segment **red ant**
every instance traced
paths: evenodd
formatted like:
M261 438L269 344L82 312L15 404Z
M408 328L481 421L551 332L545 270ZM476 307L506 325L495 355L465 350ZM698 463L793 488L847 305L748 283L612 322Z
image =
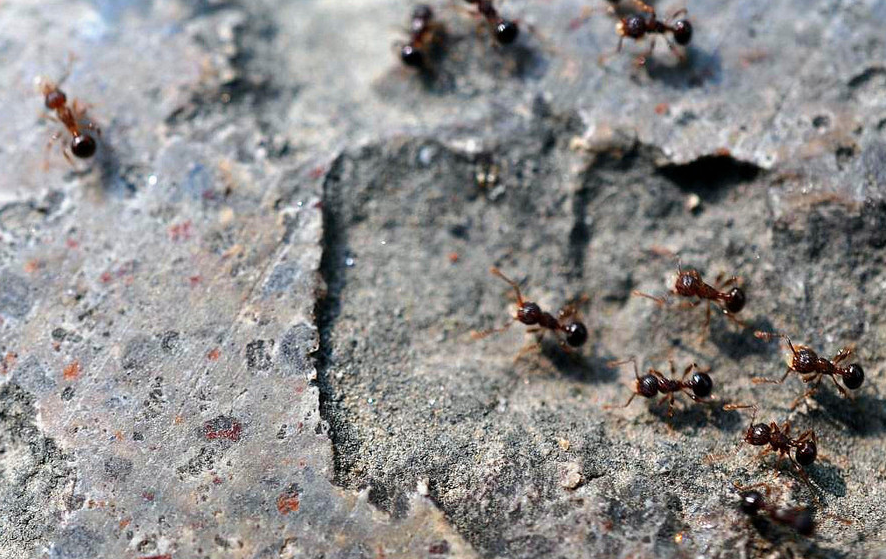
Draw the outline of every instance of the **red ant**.
M613 366L621 365L629 362L633 364L636 379L635 383L634 392L622 407L628 407L637 395L647 398L653 398L659 393L663 395L661 402L668 400L668 416L673 416L673 406L676 393L684 393L696 402L711 403L705 399L712 393L713 383L711 377L707 374L709 370L701 370L695 362L687 366L680 380L674 378L668 379L659 371L650 367L645 375L640 377L635 357L624 361L609 363ZM669 361L672 378L677 375L673 361ZM696 371L688 381L684 380L692 371ZM607 410L617 406L606 406Z
M743 440L752 446L766 446L760 456L772 451L779 453L778 463L787 456L797 473L810 488L813 488L803 467L811 465L817 457L817 440L813 430L804 431L797 439L790 438L791 425L789 421L785 421L780 428L774 421L769 424L761 423L754 423L757 410L756 406L752 406L737 404L730 404L723 407L727 410L753 408L754 413ZM794 455L790 456L793 448Z
M507 277L493 266L489 271L502 279L512 287L516 295L517 303L517 312L514 320L533 327L526 331L534 333L542 332L546 329L556 333L560 333L565 337L559 341L561 348L569 352L574 348L581 347L587 341L588 333L586 326L580 320L576 319L578 313L575 304L568 304L561 309L556 317L549 313L542 310L538 304L524 299L517 283ZM513 323L508 323L503 328L471 333L474 339L479 339L491 334L508 328Z
M492 0L464 0L469 4L475 4L477 7L477 12L486 19L492 30L494 38L501 44L511 44L516 40L519 34L519 25L514 21L503 18L498 12L495 7Z
M401 61L409 67L422 68L426 66L429 45L436 40L439 27L433 20L433 10L429 5L419 4L413 10L410 28L410 37L409 42L402 44L399 48Z
M693 28L691 22L684 18L677 19L680 15L685 15L689 12L684 8L675 12L666 20L662 21L657 18L655 8L640 0L631 0L637 8L649 15L648 17L638 14L633 14L621 17L616 25L616 31L619 35L618 45L614 54L620 52L623 45L624 38L628 37L636 41L647 35L651 36L650 46L646 54L637 58L637 65L642 66L653 52L655 45L655 35L661 35L671 50L681 61L685 60L685 55L673 43L683 46L690 44L693 34ZM667 37L667 33L672 34L674 42ZM605 56L601 58L601 62L605 60Z
M72 106L68 107L66 94L55 84L51 82L47 82L42 85L41 90L46 108L55 112L57 117L72 136L70 150L73 155L82 159L87 159L95 154L97 147L96 140L87 132L82 129L80 123L85 116L85 108L81 107L75 99ZM84 128L93 130L100 135L100 130L90 121ZM62 151L68 161L73 163L66 149ZM54 141L60 137L57 132L53 137Z
M759 377L752 379L755 384L768 383L779 384L783 383L791 372L795 372L800 375L805 384L812 383L812 387L794 401L790 409L794 409L799 403L817 392L824 377L827 376L832 379L836 387L842 396L849 397L849 393L837 381L836 377L840 375L846 388L853 390L859 388L864 380L864 371L860 364L854 363L844 366L839 365L852 355L854 349L850 346L844 347L830 360L820 357L810 347L799 345L795 347L787 336L782 334L757 331L754 335L758 338L769 341L773 338L778 337L786 341L792 353L791 362L781 380Z
M682 297L697 297L698 299L689 303L689 307L694 307L706 300L719 306L727 317L740 326L745 326L743 322L733 316L743 309L746 303L746 296L743 290L735 284L729 291L720 291L738 281L734 276L724 282L719 275L714 286L705 283L698 271L693 269L683 270L682 266L678 263L678 273L672 293ZM657 297L637 291L632 291L633 295L649 298L661 305L666 304L666 299ZM706 312L705 329L709 325L711 308L709 304Z
M768 484L763 483L745 487L735 484L736 488L740 491L740 507L743 512L752 518L762 511L774 522L784 525L805 536L812 536L815 530L815 524L812 511L806 507L778 508L770 501L771 488ZM754 488L761 486L765 489L765 496Z

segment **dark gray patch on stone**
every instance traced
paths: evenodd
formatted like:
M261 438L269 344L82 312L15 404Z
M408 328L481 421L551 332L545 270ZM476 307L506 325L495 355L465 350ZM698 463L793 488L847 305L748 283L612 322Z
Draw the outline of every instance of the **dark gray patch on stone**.
M125 481L133 471L133 462L127 458L112 456L105 460L104 465L104 473L107 478L119 481Z
M25 388L35 392L42 392L51 389L56 386L57 382L53 376L35 356L31 355L23 359L21 363L16 367L15 374L18 383Z
M254 370L265 370L269 369L272 363L272 359L270 353L274 346L274 340L262 340L258 339L248 343L246 347L246 352L247 368Z
M300 323L287 330L281 340L279 350L279 360L282 370L288 374L297 374L309 367L309 355L316 351L319 343L319 334L316 328L308 324Z
M32 304L31 291L28 279L8 271L4 271L0 273L0 313L15 318L22 318L27 315L31 308Z
M160 344L155 338L145 335L138 335L129 339L124 346L121 358L121 365L124 370L138 372L150 371L152 366L160 356Z

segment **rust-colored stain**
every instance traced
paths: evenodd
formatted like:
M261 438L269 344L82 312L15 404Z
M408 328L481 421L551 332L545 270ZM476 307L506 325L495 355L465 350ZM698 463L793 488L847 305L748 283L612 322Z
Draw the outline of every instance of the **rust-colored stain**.
M192 287L199 285L202 280L201 276L199 275L193 275L188 278L189 282Z
M242 424L232 419L229 427L225 429L218 429L213 426L211 422L204 423L204 435L206 439L211 440L220 439L224 438L233 441L239 441L242 431Z
M219 348L214 348L207 353L207 359L211 360L212 361L216 361L219 359L221 352Z
M118 430L114 434L115 438L119 441L121 441L124 439L124 435L123 432Z
M13 368L17 359L17 354L11 351L7 352L2 361L0 361L0 374L5 375Z
M451 264L454 264L458 262L460 257L458 253L456 252L450 252L448 255L448 259Z
M100 282L106 284L111 282L113 278L113 276L110 272L106 271L106 272L102 273L100 277Z
M152 491L146 491L142 493L142 498L148 502L152 502L153 501L155 497L155 493Z
M172 559L172 556L169 554L162 554L160 555L145 556L138 558L141 559Z
M170 226L168 231L170 239L174 242L190 240L192 233L191 228L192 224L190 220Z
M79 242L73 239L67 239L66 241L66 245L68 249L77 249L79 246Z
M173 421L174 424L177 425L181 424L185 421L184 420L183 416L177 414Z
M126 518L128 519L124 519L119 522L119 529L124 529L130 524L132 520L131 518Z
M667 114L670 108L668 104L666 103L660 103L656 105L654 110L656 114L660 115L664 115Z
M81 369L79 361L75 360L70 363L64 367L63 372L63 378L66 380L76 380L80 375Z
M325 174L326 170L324 166L318 166L311 169L309 175L311 179L317 179L321 177Z
M43 266L39 260L34 259L29 261L25 263L24 268L24 272L31 274L39 270Z
M294 491L280 494L277 500L277 507L279 512L284 515L289 513L298 511L300 505L298 493Z

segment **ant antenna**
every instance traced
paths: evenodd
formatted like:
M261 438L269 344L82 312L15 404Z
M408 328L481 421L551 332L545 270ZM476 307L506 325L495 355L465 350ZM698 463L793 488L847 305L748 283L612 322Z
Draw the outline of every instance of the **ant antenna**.
M518 305L522 306L524 302L521 292L517 283L506 276L496 267L491 267L490 272L503 280L507 283L514 289L517 299Z

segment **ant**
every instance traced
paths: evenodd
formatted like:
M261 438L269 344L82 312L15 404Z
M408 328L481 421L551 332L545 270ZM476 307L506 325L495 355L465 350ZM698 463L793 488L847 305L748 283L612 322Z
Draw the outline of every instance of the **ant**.
M757 410L756 406L752 406L737 404L729 404L723 407L727 410L753 408L754 412L749 426L743 440L753 446L767 446L760 455L762 456L769 452L774 451L779 453L778 464L786 455L794 467L797 473L810 488L813 488L803 467L811 465L817 457L817 441L814 431L810 429L800 434L798 438L792 439L790 435L791 425L789 421L785 421L780 427L774 421L769 424L761 423L754 423ZM793 448L794 455L790 456Z
M740 491L740 510L751 517L755 517L758 513L763 512L773 521L792 529L801 535L812 536L815 530L815 524L812 511L806 507L778 508L770 500L771 488L767 483L762 483L746 487L735 484L736 488ZM765 495L755 488L761 486L765 489Z
M95 154L97 147L96 141L92 135L82 129L80 122L85 117L85 109L75 100L69 108L66 95L55 83L47 82L41 86L41 93L44 97L44 103L47 109L55 111L57 117L72 136L70 150L73 155L82 159L88 159ZM100 135L100 130L90 121L84 128L94 130ZM66 149L62 151L68 162L73 163ZM53 137L54 141L60 137L57 132Z
M401 61L408 66L416 68L424 68L427 63L426 59L428 47L436 38L438 26L433 20L434 15L431 7L424 4L418 4L413 10L411 18L409 42L401 45L399 49Z
M708 373L709 369L701 370L695 362L687 366L680 380L674 378L668 379L659 371L653 368L649 368L646 374L641 377L639 374L636 359L632 357L628 360L610 363L610 366L618 366L629 362L633 364L636 379L635 383L634 392L622 407L628 407L637 395L647 398L653 398L659 393L663 395L661 402L668 400L668 417L673 416L673 406L676 393L684 393L696 402L711 403L706 398L711 394L713 387L713 382ZM677 375L673 361L669 361L672 378ZM692 371L696 371L687 382L685 379ZM606 406L607 410L617 406Z
M744 290L735 285L728 291L720 291L738 281L735 275L726 281L722 281L722 275L717 278L714 286L705 283L697 270L692 269L682 270L682 265L678 264L678 273L672 293L684 297L697 297L698 299L689 303L688 307L694 307L706 300L719 306L727 317L737 324L743 327L744 323L735 317L746 305L746 296ZM666 299L657 297L637 291L632 291L633 295L649 298L661 305L666 304ZM705 328L710 324L711 308L709 304L706 311Z
M584 323L576 318L578 312L575 304L568 304L561 309L556 317L549 313L542 310L538 304L524 299L517 283L506 276L493 266L490 271L493 275L498 276L512 287L516 295L517 303L517 312L514 320L533 328L526 330L533 333L544 332L545 329L556 333L560 333L565 337L559 341L561 348L568 352L585 344L588 338L588 331ZM507 323L504 328L472 333L473 339L480 339L492 333L509 328L512 323Z
M817 392L824 377L827 376L832 379L836 387L842 396L849 397L849 393L837 381L836 377L840 376L846 388L853 390L859 388L864 380L864 371L860 364L854 363L844 366L839 365L852 355L854 349L850 346L844 347L830 360L819 356L809 347L800 345L794 346L788 336L778 333L761 332L757 331L755 337L768 341L776 337L781 338L786 341L792 353L791 361L786 372L780 380L760 377L751 380L756 384L766 383L779 384L783 383L791 372L795 372L800 375L805 384L812 383L812 387L794 401L790 409L796 408L799 403Z
M643 66L655 48L655 35L661 35L671 50L681 61L685 61L685 56L674 43L683 47L690 43L693 35L693 28L691 22L687 19L677 17L684 16L689 12L684 8L675 12L667 19L663 21L657 18L655 8L640 0L632 0L635 6L648 15L632 14L621 17L616 25L616 31L619 35L619 39L615 54L621 51L625 36L636 41L647 35L651 36L650 46L646 54L637 58L637 66ZM667 33L673 35L673 42L668 38ZM601 58L601 62L605 60L605 56Z
M496 9L492 0L464 0L469 4L475 4L477 7L477 12L486 19L492 30L494 38L501 44L511 44L516 40L519 34L519 27L516 21L506 19L501 16Z

